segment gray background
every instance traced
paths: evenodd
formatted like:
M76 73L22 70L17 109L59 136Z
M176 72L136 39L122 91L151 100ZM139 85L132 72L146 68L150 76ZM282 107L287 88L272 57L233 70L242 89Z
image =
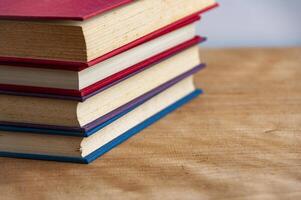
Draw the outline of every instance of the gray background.
M198 33L208 37L208 41L203 45L207 47L253 47L260 46L267 47L290 46L301 46L301 0L216 0L220 3L220 7L203 15L202 20L198 28Z

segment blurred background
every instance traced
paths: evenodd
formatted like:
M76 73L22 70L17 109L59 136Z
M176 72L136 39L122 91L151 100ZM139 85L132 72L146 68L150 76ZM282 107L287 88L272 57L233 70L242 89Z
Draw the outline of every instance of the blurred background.
M208 41L201 45L207 47L276 47L301 46L301 0L217 0L221 6L203 15L204 20L199 24L198 33L204 36L208 36Z

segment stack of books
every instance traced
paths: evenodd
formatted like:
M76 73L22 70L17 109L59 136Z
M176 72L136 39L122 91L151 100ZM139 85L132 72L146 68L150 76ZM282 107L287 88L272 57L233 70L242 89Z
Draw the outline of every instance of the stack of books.
M56 0L46 1L24 0L1 0L0 5L0 156L85 163L89 163L148 126L200 94L201 90L196 89L193 83L193 75L204 67L199 57L198 44L206 39L196 34L196 24L200 18L200 14L216 6L214 0L84 0L74 0L66 1Z

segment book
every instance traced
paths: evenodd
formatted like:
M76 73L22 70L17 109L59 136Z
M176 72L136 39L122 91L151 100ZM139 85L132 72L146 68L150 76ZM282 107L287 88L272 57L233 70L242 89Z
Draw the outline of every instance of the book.
M69 1L58 1L58 0L38 2L33 0L1 0L0 13L0 55L3 63L8 63L27 62L32 63L36 62L56 66L59 61L65 63L60 66L69 66L68 69L76 69L93 65L103 59L102 56L109 57L120 51L120 48L127 49L126 45L134 45L139 40L147 40L150 34L157 32L164 32L172 24L176 25L196 17L203 12L217 5L213 0L175 0L171 1L155 0L150 1L148 0L132 1L116 0L112 1L104 0L97 0L81 1L77 0Z
M196 36L195 23L194 23L178 29L135 47L127 51L110 58L91 67L80 71L71 71L29 67L19 66L10 66L0 65L0 93L5 94L13 94L24 93L28 94L32 93L36 93L52 95L60 95L69 96L73 99L84 99L90 94L98 91L117 80L125 78L138 71L142 71L152 64L163 60L187 47L194 45L205 40L205 38Z
M202 91L194 89L193 78L190 76L158 94L134 109L102 128L92 135L88 137L36 134L31 133L0 131L1 136L0 145L0 156L28 158L47 160L63 161L85 163L91 162L111 149L129 138L148 126L189 101L199 95Z
M3 125L5 122L12 123L46 125L63 127L82 128L96 121L101 117L140 97L145 94L184 74L189 74L193 73L199 69L200 62L198 47L194 46L187 49L173 56L168 59L156 64L151 67L128 78L112 86L107 88L101 92L90 97L83 102L71 100L53 98L43 98L30 96L0 95L0 120Z

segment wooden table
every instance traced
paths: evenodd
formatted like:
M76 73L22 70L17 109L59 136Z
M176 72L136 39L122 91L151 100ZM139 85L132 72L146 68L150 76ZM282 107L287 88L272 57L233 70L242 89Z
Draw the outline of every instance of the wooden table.
M160 199L164 200L189 199L301 199L301 49L291 49L244 49L222 50L202 50L201 54L204 60L208 61L209 67L198 75L196 79L196 84L206 90L206 94L152 126L96 161L90 165L83 165L16 159L0 158L0 200L20 199L24 200L65 199Z

